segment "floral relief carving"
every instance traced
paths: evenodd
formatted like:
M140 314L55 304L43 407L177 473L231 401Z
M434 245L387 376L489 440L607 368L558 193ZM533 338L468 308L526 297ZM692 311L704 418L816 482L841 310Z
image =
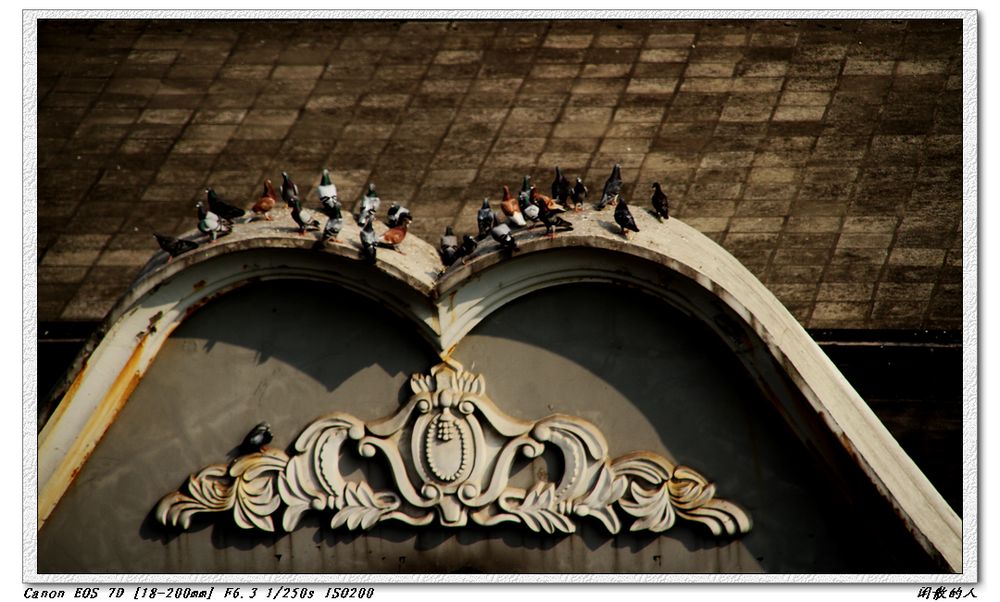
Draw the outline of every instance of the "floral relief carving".
M520 523L537 532L575 533L578 518L592 517L614 534L623 526L616 508L633 519L628 529L661 532L671 528L678 518L703 524L717 537L744 534L751 529L751 517L736 504L715 497L715 487L696 471L649 452L635 452L611 459L605 438L595 425L578 417L556 414L531 423L505 415L485 394L485 380L449 359L409 381L413 395L396 414L368 423L340 411L311 422L297 438L291 455L268 447L226 463L207 466L189 478L184 489L167 494L156 507L155 515L162 524L188 529L195 513L229 512L239 528L275 531L280 508L280 529L293 531L306 511L332 512L331 528L368 529L385 519L421 526L436 521L443 526L461 527L471 522L486 526L507 522ZM547 449L560 455L562 471L554 481L536 479L527 489L512 484L518 458L539 458ZM341 471L341 458L348 453L376 461L388 469L394 490L376 489L362 477L347 478Z

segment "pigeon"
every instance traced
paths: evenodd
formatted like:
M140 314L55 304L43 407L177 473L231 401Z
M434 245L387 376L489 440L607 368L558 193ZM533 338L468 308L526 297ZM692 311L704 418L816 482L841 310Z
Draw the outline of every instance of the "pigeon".
M557 200L561 203L565 204L570 195L570 187L568 179L563 174L558 166L555 166L555 178L552 184L551 193L552 191L552 198Z
M319 220L315 219L312 211L301 208L301 203L297 196L292 200L292 208L291 217L298 227L298 232L301 236L308 230L319 230Z
M282 176L283 180L280 188L281 196L287 206L292 206L294 202L300 200L298 187L291 179L286 172L282 172Z
M571 201L573 204L573 209L578 212L584 210L584 204L586 200L588 192L587 188L583 183L581 178L577 176L576 182L571 192L570 197Z
M234 206L221 200L211 187L206 190L209 210L224 219L232 221L242 217L246 214L246 210Z
M245 454L256 453L261 452L266 445L272 441L273 437L270 429L270 425L266 422L261 422L255 426L248 432L240 446L241 452Z
M551 212L563 212L567 210L554 199L537 192L537 191L533 185L530 189L530 197L532 202L536 204L541 203L540 207L544 208Z
M510 227L505 223L499 223L491 229L490 233L493 239L505 250L516 251L518 247L511 233Z
M439 253L443 264L446 266L452 265L459 256L459 242L455 235L452 227L448 226L444 234L440 239Z
M602 210L608 203L613 204L617 203L621 192L622 181L621 174L621 168L620 164L615 164L611 174L607 180L604 187L601 199L597 205L597 209Z
M335 212L338 219L340 218L341 206L338 198L336 185L332 183L328 169L324 168L322 173L321 182L317 189L317 195L319 196L324 212L332 218Z
M550 208L545 201L553 201L542 195L535 193L533 199L534 205L537 209L539 219L546 228L546 233L550 238L554 238L557 229L564 230L572 230L572 224L558 215L563 209L553 203L559 209Z
M478 246L478 243L475 238L468 234L463 236L462 244L459 249L458 258L462 259L463 264L466 263L468 257L472 255L476 250Z
M659 182L655 182L651 185L654 191L651 198L651 202L654 210L654 214L662 221L669 219L668 210L668 197L662 190Z
M378 210L380 203L380 199L377 194L374 183L369 183L367 191L361 200L361 204L357 218L358 224L362 225L367 222L369 218L373 219Z
M168 262L174 258L184 253L192 250L198 247L198 243L192 241L159 234L154 232L154 235L161 249L169 255Z
M362 256L367 262L374 264L376 260L376 253L377 247L375 234L372 225L375 218L370 218L365 223L360 233L361 248Z
M255 216L262 215L269 221L273 220L268 213L276 206L277 201L277 197L270 179L266 179L264 183L264 189L261 197L254 205L251 210Z
M477 240L481 240L488 236L496 222L496 218L494 213L490 207L488 198L484 198L482 205L477 214L478 233Z
M517 199L512 196L506 184L503 188L503 197L501 203L501 208L506 217L505 222L509 224L512 228L518 227L522 227L526 225L526 221L522 213Z
M313 248L323 248L331 240L334 242L340 242L337 236L340 232L343 226L343 222L340 205L337 203L330 212L330 216L326 223L320 240L316 244Z
M219 217L218 215L206 209L201 203L197 203L198 217L199 217L198 228L202 233L209 234L212 243L219 237L229 234L232 230L232 225L229 221Z
M621 227L623 236L628 240L628 230L631 230L637 233L639 232L634 219L624 199L620 199L616 208L614 216L616 223Z
M403 217L405 216L412 220L412 217L409 210L398 203L394 202L390 206L387 215L387 223L390 228L395 228L400 224Z
M380 244L382 246L386 246L402 254L406 254L396 248L406 238L408 224L413 220L407 213L399 218L399 224L383 234Z
M522 213L528 205L530 205L531 196L530 192L531 184L530 180L532 179L527 174L522 181L522 187L518 196L518 202Z

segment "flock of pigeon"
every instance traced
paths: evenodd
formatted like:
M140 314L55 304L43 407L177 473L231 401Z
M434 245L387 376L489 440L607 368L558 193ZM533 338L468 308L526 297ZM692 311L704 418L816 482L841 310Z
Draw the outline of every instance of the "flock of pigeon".
M580 178L572 185L557 165L550 197L538 192L528 176L524 176L521 189L515 198L505 184L500 207L504 216L503 222L485 198L477 215L478 235L465 234L460 242L450 225L440 240L439 255L446 268L461 259L464 263L488 235L505 251L514 252L518 247L513 233L540 225L545 227L547 236L554 237L557 232L573 230L572 224L560 215L570 210L583 211L589 191ZM262 195L248 211L221 200L212 188L207 189L207 206L197 203L198 229L212 242L232 232L234 223L262 219L271 220L270 212L282 201L288 207L299 234L320 230L320 222L315 211L303 207L298 188L287 173L283 172L280 194L276 193L270 179L265 180ZM360 228L361 257L374 264L378 247L396 250L405 238L412 216L409 210L397 203L391 203L385 220L389 228L381 237L376 236L373 227L381 202L373 184L369 183L355 217ZM337 237L343 226L342 207L328 170L324 169L317 191L322 212L328 217L314 248L321 249L331 241L340 242ZM600 200L594 205L598 211L609 205L615 206L614 219L627 241L629 231L640 232L622 193L621 165L616 164L606 182ZM199 246L197 242L154 233L159 245L169 256L168 261ZM654 181L651 201L653 214L662 221L668 219L668 200L659 183Z

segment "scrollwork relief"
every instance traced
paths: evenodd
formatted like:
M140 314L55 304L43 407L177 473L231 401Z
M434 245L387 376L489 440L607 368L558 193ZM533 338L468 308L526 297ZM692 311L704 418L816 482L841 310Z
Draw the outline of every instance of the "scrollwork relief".
M633 518L628 529L661 532L671 528L678 518L703 524L716 536L733 536L749 532L752 519L738 505L715 497L715 486L690 467L675 465L653 452L636 452L612 459L605 438L595 425L578 417L556 414L531 423L505 415L486 395L484 377L465 371L459 363L448 359L423 375L414 375L409 382L413 395L396 414L368 423L339 411L312 422L297 438L291 455L269 447L238 457L230 463L210 465L190 477L184 491L171 492L160 501L154 514L161 523L188 529L195 513L229 512L239 528L275 531L280 508L280 529L293 531L306 511L332 512L331 528L368 529L381 521L395 520L417 526L435 522L459 528L471 522L486 526L507 522L520 523L537 532L575 533L578 518L591 517L615 534L623 527L617 509ZM538 458L548 449L561 457L562 472L554 481L538 480L525 489L510 484L518 457ZM340 462L344 453L355 453L364 459L378 459L388 470L395 490L378 490L362 477L349 479L341 473Z

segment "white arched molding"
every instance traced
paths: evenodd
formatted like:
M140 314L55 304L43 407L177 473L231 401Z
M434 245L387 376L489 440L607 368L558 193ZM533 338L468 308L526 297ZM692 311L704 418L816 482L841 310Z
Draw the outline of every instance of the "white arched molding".
M45 521L173 329L195 308L229 289L257 279L304 278L331 282L375 299L414 323L445 357L483 319L508 302L534 291L570 283L601 282L633 286L669 300L678 294L670 283L673 272L688 278L725 303L758 335L819 417L923 547L957 573L962 571L962 522L857 393L797 321L766 287L729 253L701 233L674 218L662 223L641 210L632 210L641 231L628 241L621 237L609 211L571 214L575 229L549 240L537 230L517 235L520 248L512 257L487 239L467 263L456 264L439 277L442 267L432 246L411 236L400 247L406 255L383 249L374 268L358 261L357 226L347 223L341 237L349 242L330 246L326 252L308 252L314 238L279 232L270 223L241 225L234 234L162 266L163 256L156 259L107 318L105 332L39 436L39 529Z
M570 215L575 229L551 239L539 236L520 242L521 249L511 258L496 252L448 272L438 286L442 347L448 351L488 315L514 299L534 291L571 282L603 282L636 286L668 300L673 293L663 277L664 268L688 277L721 300L747 323L765 344L819 416L906 525L909 531L932 556L942 559L952 571L962 572L962 524L960 519L828 357L778 299L738 260L705 235L675 219L660 223L644 210L632 209L641 232L626 242L611 221L611 212ZM614 262L595 261L595 254L575 251L588 248L609 251L617 256Z
M219 295L255 281L296 279L328 282L370 298L395 313L411 321L434 348L439 340L437 316L429 299L434 276L439 272L429 260L437 261L435 252L425 243L413 238L406 256L388 252L380 253L376 270L358 260L357 250L348 245L331 245L329 252L311 252L312 239L274 232L272 226L243 225L241 231L167 263L162 254L155 258L109 315L100 331L104 333L87 358L78 358L76 372L59 405L47 421L38 438L38 526L39 530L117 415L171 333L192 312ZM429 273L412 268L413 263L431 267Z

